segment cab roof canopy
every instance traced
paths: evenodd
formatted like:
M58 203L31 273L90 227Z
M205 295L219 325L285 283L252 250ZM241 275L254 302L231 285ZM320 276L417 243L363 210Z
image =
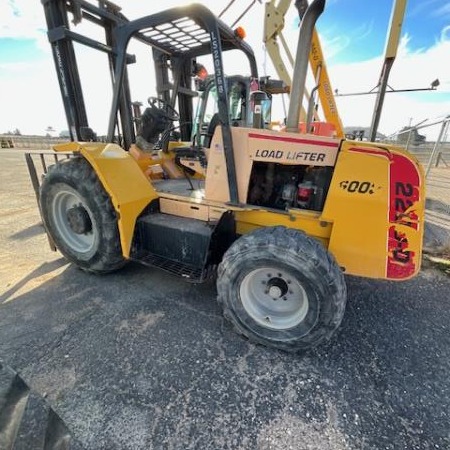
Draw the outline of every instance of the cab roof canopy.
M257 67L253 51L247 43L235 35L234 31L204 6L199 4L194 4L189 6L170 9L134 20L122 25L115 30L115 35L117 60L114 78L114 92L110 116L107 139L111 140L114 134L115 124L126 62L126 47L131 37L135 36L149 44L153 47L156 66L163 71L166 67L164 60L170 59L174 84L169 86L167 73L157 73L157 91L162 94L164 99L174 105L176 96L178 96L180 114L184 122L188 121L192 122L192 106L186 105L186 96L193 97L189 90L191 82L192 60L199 56L211 54L213 59L213 64L218 92L219 116L222 125L228 126L228 104L222 57L222 51L237 49L243 51L249 60L251 76L257 78ZM171 87L173 89L171 98L165 95ZM187 133L182 132L182 137L186 139ZM222 91L219 86L225 87Z
M222 50L240 49L248 55L251 64L256 66L252 49L246 42L236 36L233 30L216 16L207 8L200 4L193 4L183 7L177 7L131 21L121 26L117 31L117 35L127 40L134 34L139 33L140 38L154 47L170 55L188 54L191 58L211 53L211 33L215 33L220 38Z

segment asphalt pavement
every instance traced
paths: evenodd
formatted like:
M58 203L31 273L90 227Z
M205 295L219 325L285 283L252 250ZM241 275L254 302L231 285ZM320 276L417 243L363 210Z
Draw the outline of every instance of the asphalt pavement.
M251 344L236 334L222 318L213 281L202 285L193 285L158 270L131 264L115 274L97 277L78 270L48 248L21 152L0 151L0 358L17 371L36 393L42 395L64 421L76 439L87 449L322 449L450 449L450 278L432 268L426 268L414 280L398 283L347 277L348 307L341 328L329 343L305 354L288 354Z

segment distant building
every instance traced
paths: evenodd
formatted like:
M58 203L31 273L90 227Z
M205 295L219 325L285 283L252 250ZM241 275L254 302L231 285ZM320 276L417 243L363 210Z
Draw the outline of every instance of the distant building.
M409 140L410 143L414 145L418 145L425 142L426 138L426 136L418 133L417 129L412 129L408 127L403 127L399 132L397 136L397 141L400 143L406 144Z

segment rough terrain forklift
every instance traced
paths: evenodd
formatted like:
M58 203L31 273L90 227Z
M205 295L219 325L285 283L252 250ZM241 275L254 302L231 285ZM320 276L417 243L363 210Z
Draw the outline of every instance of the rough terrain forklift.
M80 0L43 0L51 42L72 141L55 147L56 154L67 153L71 156L50 167L39 189L40 209L49 238L67 259L87 272L102 273L115 271L131 260L163 269L196 283L216 276L218 299L225 316L238 332L254 342L289 351L308 349L329 338L342 322L346 301L345 274L389 280L405 280L417 274L420 268L424 215L424 177L417 160L401 149L390 145L345 140L334 136L328 128L310 126L300 134L299 115L307 71L309 50L315 22L324 9L325 0L313 0L302 17L288 116L285 130L270 129L270 98L283 90L282 83L258 76L254 53L242 37L201 5L176 8L128 21L112 3L101 0L98 7ZM76 41L107 53L111 67L113 91L106 142L102 142L88 127L72 42ZM131 38L151 46L155 67L157 96L149 98L149 105L143 112L130 98L127 67L134 59L126 50ZM105 28L106 42L98 42L70 30L68 13L75 23L86 19ZM223 53L236 50L247 58L249 75L225 76ZM213 76L206 76L198 58L212 57ZM193 106L195 98L199 101L195 115Z

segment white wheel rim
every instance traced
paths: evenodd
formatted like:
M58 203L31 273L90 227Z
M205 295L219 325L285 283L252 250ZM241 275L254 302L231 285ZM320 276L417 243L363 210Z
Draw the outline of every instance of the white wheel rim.
M92 213L78 192L68 186L64 186L55 196L52 203L52 215L57 229L65 244L73 250L79 253L88 253L93 250L97 239L97 234L95 224ZM92 224L92 229L88 232L80 234L75 232L72 228L69 223L67 214L70 209L75 207L81 207L85 209Z
M306 316L309 308L309 304L308 297L304 288L289 272L271 267L265 267L253 270L246 275L243 280L240 287L240 296L243 307L253 320L264 327L276 330L283 330L293 328L302 322Z

